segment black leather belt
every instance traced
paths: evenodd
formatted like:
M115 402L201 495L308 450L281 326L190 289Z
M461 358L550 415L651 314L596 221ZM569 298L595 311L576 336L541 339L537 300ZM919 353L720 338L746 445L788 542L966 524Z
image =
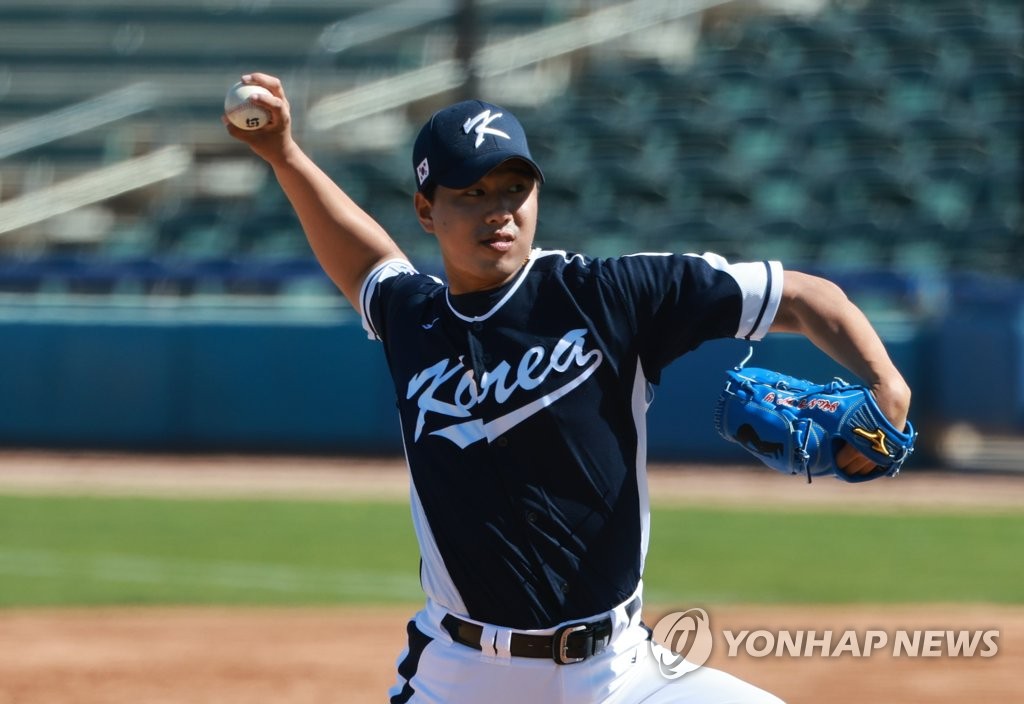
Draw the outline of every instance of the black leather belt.
M538 658L549 658L562 665L580 662L605 650L610 641L612 633L612 619L606 618L598 620L570 623L558 628L553 635L533 635L513 632L510 643L510 654L515 657ZM460 619L452 614L446 614L440 622L455 642L482 651L480 643L483 626ZM639 599L634 599L625 609L631 618L639 605Z

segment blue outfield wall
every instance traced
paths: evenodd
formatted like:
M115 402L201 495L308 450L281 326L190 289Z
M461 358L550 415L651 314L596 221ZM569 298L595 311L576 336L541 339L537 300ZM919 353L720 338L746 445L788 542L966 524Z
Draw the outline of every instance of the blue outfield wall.
M394 391L378 344L368 341L357 320L332 315L318 320L151 320L143 315L131 320L25 319L0 318L0 445L8 447L88 448L182 451L357 453L392 454L401 452ZM890 352L915 390L913 417L921 431L953 421L981 421L990 427L1019 432L1024 425L1024 388L1022 381L1024 323L1017 304L1009 326L1005 308L1000 314L952 316L944 324L921 328L906 324L879 326ZM723 371L747 355L748 343L726 340L709 343L670 366L656 392L648 417L650 457L663 460L747 460L743 450L720 439L713 429L713 406L724 381ZM776 335L758 344L750 364L822 381L845 372L800 336Z
M134 322L104 324L63 322L0 323L0 443L7 446L114 448L146 450L301 451L390 452L402 449L394 408L394 394L380 350L356 324L293 324L220 322L176 324Z

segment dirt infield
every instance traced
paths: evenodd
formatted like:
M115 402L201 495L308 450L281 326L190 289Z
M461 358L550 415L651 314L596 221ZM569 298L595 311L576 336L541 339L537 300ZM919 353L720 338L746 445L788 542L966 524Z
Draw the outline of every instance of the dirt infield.
M133 495L197 497L204 496L268 497L297 499L376 498L406 500L409 491L408 476L402 460L393 458L190 456L130 455L95 453L61 454L26 452L0 452L0 493ZM653 463L649 469L650 494L653 502L710 505L774 505L845 508L856 511L906 509L1024 510L1024 476L959 474L919 470L909 471L894 480L877 481L853 486L833 480L819 480L807 485L801 477L784 477L758 466L702 466Z
M394 675L394 663L403 646L404 624L413 608L359 608L316 609L85 609L0 611L0 704L308 704L382 702ZM710 609L716 646L710 663L773 691L790 703L932 702L1017 701L1021 696L1020 672L1024 667L1024 607L968 606L868 606L804 607L723 606ZM0 493L91 493L137 495L225 495L324 498L335 496L405 497L409 485L399 462L388 460L343 461L333 458L170 458L8 453L0 456ZM1024 511L1024 479L1013 477L973 477L910 473L890 486L877 482L853 492L836 482L817 482L810 487L744 468L686 469L658 467L651 474L654 500L699 504L760 503L834 507L840 510L942 508ZM995 657L892 657L892 643L867 657L812 655L752 657L742 649L732 658L720 633L744 630L772 632L801 630L844 632L884 631L892 640L898 631L999 631ZM644 614L650 623L672 608L648 607Z
M359 609L308 610L120 609L0 612L0 704L342 704L385 701L396 659L402 648L407 609ZM793 608L719 607L710 612L717 643L710 663L772 691L792 704L863 704L867 702L952 704L1018 701L1021 693L1020 672L1024 665L1024 608L952 607ZM868 629L879 629L894 637L898 629L1000 630L999 651L994 657L892 657L890 649L880 649L865 659L846 654L824 659L818 650L809 657L751 657L742 648L730 659L726 643L717 636L720 629L781 631L802 628L840 632L854 628L863 637Z

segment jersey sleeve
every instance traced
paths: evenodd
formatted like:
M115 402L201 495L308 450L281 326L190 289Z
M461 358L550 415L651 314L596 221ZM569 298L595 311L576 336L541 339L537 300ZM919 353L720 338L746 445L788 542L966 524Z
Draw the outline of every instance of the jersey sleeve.
M742 303L739 321L733 337L749 340L760 340L767 334L779 307L783 286L783 271L780 261L747 262L731 264L721 256L711 253L706 253L699 258L716 270L724 273L734 280L739 289Z
M766 335L776 315L782 294L783 270L779 261L731 263L716 253L699 254L636 254L608 261L606 272L618 289L632 318L645 372L651 380L658 381L660 370L673 360L708 340L731 337L758 341Z
M382 340L385 316L383 312L385 308L383 303L389 288L389 282L393 282L398 275L418 273L411 263L404 259L395 258L382 262L367 275L360 289L359 300L359 310L362 320L362 326L370 340Z

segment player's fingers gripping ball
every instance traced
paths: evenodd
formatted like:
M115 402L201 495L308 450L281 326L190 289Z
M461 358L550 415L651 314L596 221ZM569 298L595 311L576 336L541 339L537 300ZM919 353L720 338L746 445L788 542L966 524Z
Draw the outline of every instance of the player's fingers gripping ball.
M256 104L252 100L252 96L257 94L271 96L270 90L258 85L239 82L230 87L225 97L224 110L229 121L238 128L249 131L258 130L271 123L271 114L267 109Z
M741 365L727 372L728 380L716 406L715 421L717 431L726 439L739 444L769 467L788 474L805 474L808 478L830 474L849 482L861 482L884 476L896 476L913 449L917 434L909 420L903 430L895 428L882 413L868 387L850 384L838 378L823 385L760 368L745 368ZM847 443L875 463L875 470L865 474L850 474L839 468L835 454Z

